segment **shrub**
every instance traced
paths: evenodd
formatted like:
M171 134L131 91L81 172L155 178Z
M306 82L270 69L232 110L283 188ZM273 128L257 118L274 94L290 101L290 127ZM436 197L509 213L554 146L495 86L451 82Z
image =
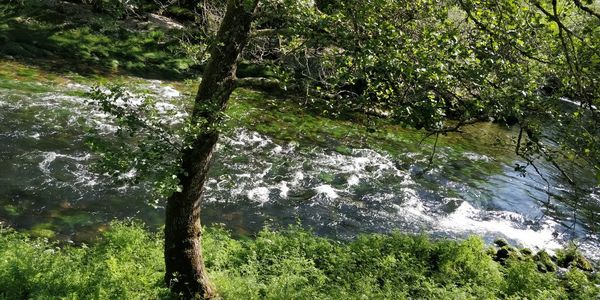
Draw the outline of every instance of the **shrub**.
M486 248L481 239L473 237L463 241L431 240L423 236L413 236L396 233L388 235L364 235L349 243L345 243L319 237L296 226L280 231L265 229L252 239L233 239L227 231L217 226L205 230L203 244L207 267L223 299L492 299L496 298L519 299L592 299L600 292L597 278L573 265L562 278L551 272L539 272L537 263L530 257L518 259L510 258L502 265L492 259L493 252ZM172 297L162 283L164 268L161 234L150 233L139 224L114 223L93 245L65 245L43 239L33 239L12 230L0 229L0 299L46 299L51 298L90 299L163 299Z

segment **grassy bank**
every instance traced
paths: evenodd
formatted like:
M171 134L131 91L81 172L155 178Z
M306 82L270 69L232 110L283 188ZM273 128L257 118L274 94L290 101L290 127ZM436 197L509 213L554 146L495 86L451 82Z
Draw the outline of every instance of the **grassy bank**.
M514 250L503 263L496 262L499 252L493 247L487 249L479 238L472 238L459 242L445 240L433 241L421 236L409 236L400 234L363 236L348 244L317 237L308 232L297 229L277 231L264 230L254 238L245 240L233 240L228 233L218 228L207 228L204 238L205 254L210 275L224 299L491 299L498 298L521 299L595 299L600 291L599 278L576 267L577 259L568 261L573 253L566 250L558 253L556 263L571 266L561 272L540 272L542 264L555 266L552 262L537 258L525 250ZM145 299L170 298L168 291L162 284L163 265L161 236L149 233L139 225L113 224L112 228L106 232L91 246L59 246L45 240L27 238L22 234L4 228L0 233L0 298L7 299Z
M122 18L106 13L93 12L89 6L60 1L38 0L23 0L0 4L0 58L2 56L40 66L44 69L60 73L74 72L91 75L130 74L152 78L184 78L195 72L197 62L194 58L204 46L197 40L197 45L183 44L184 40L193 39L190 33L180 30L169 30L138 18Z

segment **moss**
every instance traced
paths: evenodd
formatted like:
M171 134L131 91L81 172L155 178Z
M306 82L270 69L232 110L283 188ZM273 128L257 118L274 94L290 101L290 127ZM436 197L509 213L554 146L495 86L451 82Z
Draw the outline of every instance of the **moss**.
M259 92L239 88L233 95L226 113L228 117L227 128L246 127L271 137L278 141L293 141L308 144L314 144L349 156L354 148L368 148L389 154L402 165L402 160L409 160L405 163L414 163L414 159L407 159L405 153L410 152L426 153L432 149L434 140L430 138L420 144L425 132L400 127L388 120L373 118L365 120L359 116L347 116L336 118L311 111L310 107L305 107L300 104L303 100L291 98L285 99L275 98ZM503 150L486 142L491 136L484 140L480 137L485 135L481 131L490 136L505 135L504 138L510 140L510 133L504 132L495 125L487 124L467 129L466 138L462 139L454 135L441 136L438 145L438 151L443 151L449 162L449 166L455 168L458 172L451 172L452 180L463 181L467 178L475 185L477 177L483 180L488 175L502 171L502 164L498 161L511 159L513 151ZM188 93L193 94L193 84L189 84ZM476 159L468 158L469 154ZM377 130L368 130L373 127Z
M593 271L593 267L592 265L583 255L579 254L575 257L575 258L572 264L578 268L584 271L588 271L589 272Z
M532 250L527 248L522 248L524 249L519 249L520 254L524 257L531 257L533 254Z
M537 267L540 272L555 272L556 270L556 266L548 253L544 251L540 251L535 255L534 260L536 261Z
M28 233L35 237L46 238L53 238L56 234L54 230L53 231L54 225L50 223L41 223L28 230Z
M5 213L9 215L10 216L17 216L21 214L21 213L18 207L14 205L10 204L6 204L8 205L4 205L3 209Z
M518 260L529 261L533 261L533 256L532 258L533 253L530 249L524 248L519 249L512 246L507 242L503 239L499 239L495 241L496 246L499 246L499 248L493 255L494 260L504 265L511 261Z
M341 154L346 155L352 155L352 149L348 147L344 146L337 146L336 148L335 146L335 151Z
M59 76L52 72L44 71L36 67L13 61L0 60L0 88L8 89L28 93L43 93L55 91L70 81L64 76Z
M66 226L69 228L79 227L83 225L88 225L92 223L92 217L90 214L86 213L79 213L77 214L61 214L59 217L62 226Z
M570 244L567 248L557 251L557 265L564 268L575 267L585 271L592 271L593 267L591 263L578 251L576 245Z
M249 157L245 155L235 155L237 156L233 156L231 159L232 162L238 164L245 164L250 163L250 157Z
M335 178L335 176L329 173L323 172L321 172L318 177L321 181L328 184L333 182Z
M491 257L496 257L497 253L497 249L494 247L491 246L486 249L486 254Z
M38 73L36 70L29 68L21 68L16 71L16 75L18 76L27 77L33 77L38 75Z
M0 89L17 90L23 93L45 93L53 91L53 89L47 86L40 84L32 82L22 82L14 80L9 81L7 80L0 80Z

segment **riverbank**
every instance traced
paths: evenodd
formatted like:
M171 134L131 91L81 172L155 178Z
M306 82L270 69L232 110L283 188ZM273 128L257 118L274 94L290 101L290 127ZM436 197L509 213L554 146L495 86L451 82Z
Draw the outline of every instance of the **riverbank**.
M526 249L516 250L507 245L486 247L481 239L474 237L459 242L447 240L431 240L424 236L414 236L395 233L388 235L364 235L348 244L318 237L311 233L295 227L277 231L263 229L255 238L233 239L228 232L218 227L210 227L205 230L203 241L206 263L210 275L224 299L490 299L498 298L519 299L595 299L600 292L600 279L597 274L581 270L587 266L572 250L561 250L553 260L544 252L535 254ZM141 226L115 223L92 245L61 245L41 239L31 239L22 234L6 229L0 229L0 299L82 298L107 299L167 299L172 297L162 283L164 268L162 255L162 239L160 234L151 234Z

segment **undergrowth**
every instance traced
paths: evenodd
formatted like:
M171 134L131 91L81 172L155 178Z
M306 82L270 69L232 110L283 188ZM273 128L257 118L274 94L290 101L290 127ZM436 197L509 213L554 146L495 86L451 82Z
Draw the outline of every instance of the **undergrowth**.
M463 241L431 240L423 236L413 236L396 233L388 235L364 235L349 243L344 243L316 236L309 232L295 227L280 231L265 229L252 239L236 240L225 230L215 227L205 229L203 244L210 275L224 299L497 299L597 299L600 292L598 276L582 271L574 266L561 273L541 272L532 257L509 258L504 264L497 263L481 239L473 237ZM5 229L0 230L0 299L164 299L173 298L161 282L164 269L161 235L150 233L141 226L116 223L92 245L61 245L41 239L31 239L21 233Z

